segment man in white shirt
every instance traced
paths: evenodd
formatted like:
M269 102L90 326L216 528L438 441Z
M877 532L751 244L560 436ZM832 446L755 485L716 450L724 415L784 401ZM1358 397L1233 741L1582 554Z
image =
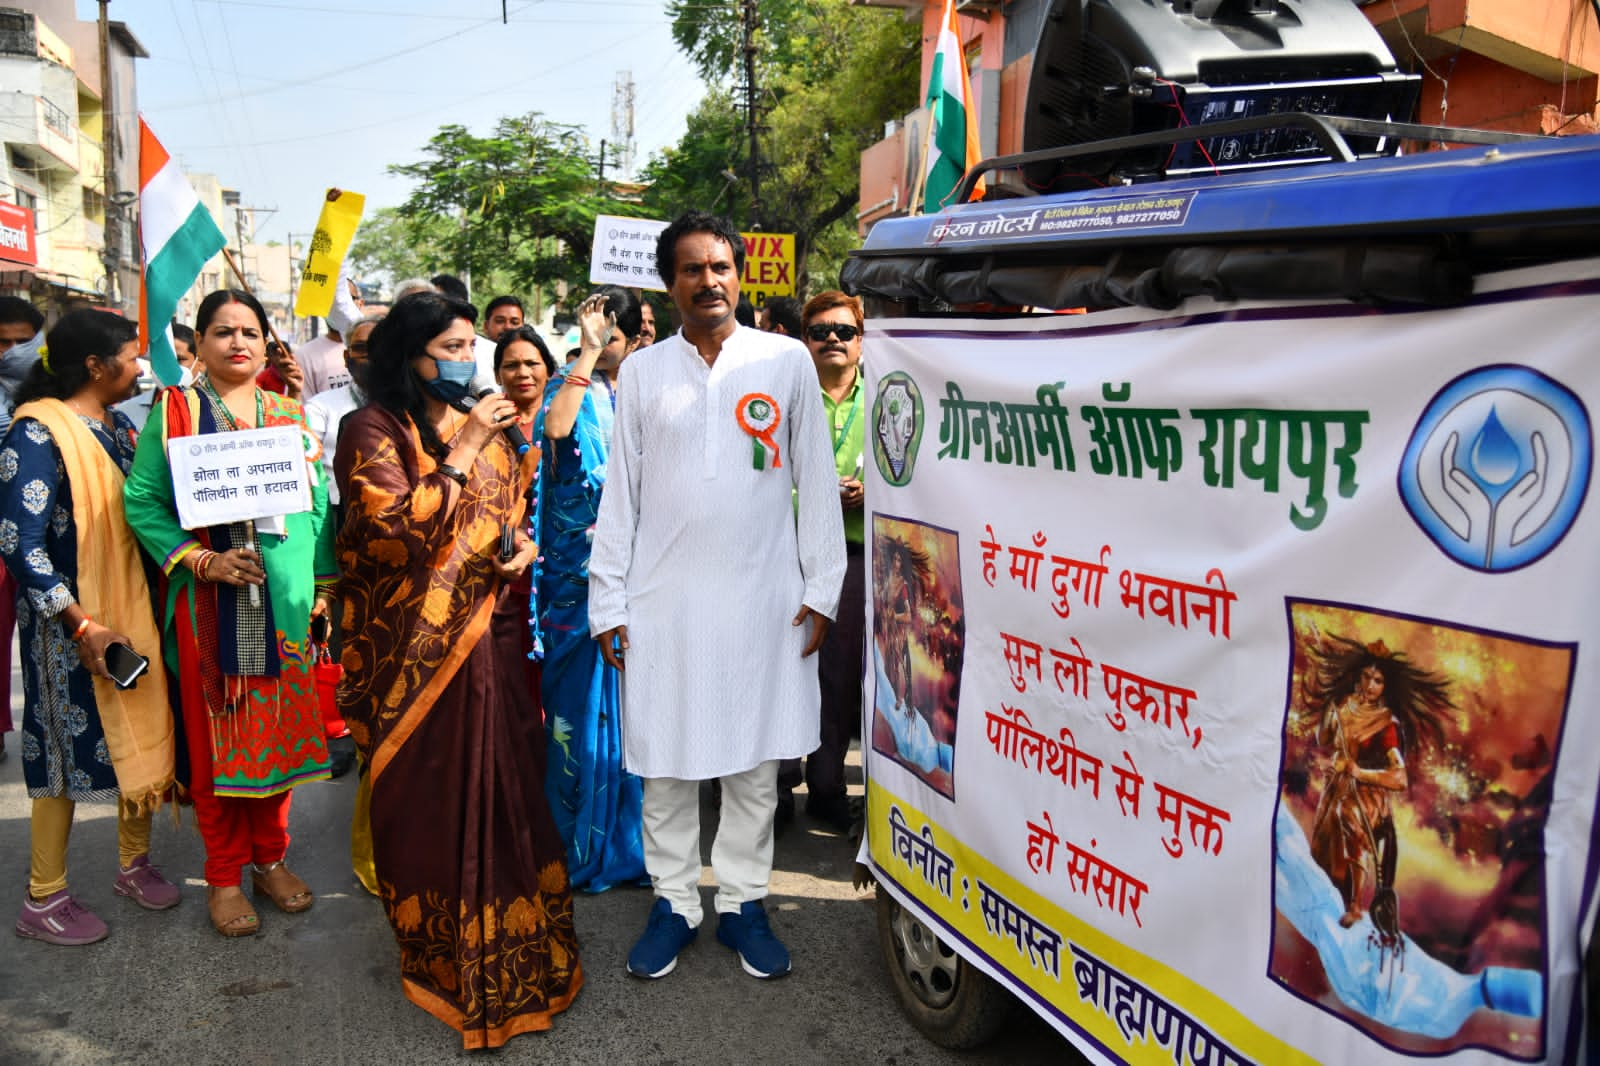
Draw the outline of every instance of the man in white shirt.
M350 377L345 363L346 339L342 331L365 313L359 289L347 275L341 272L336 293L334 305L325 318L325 333L296 347L293 353L303 373L303 397L314 398L321 393L350 384Z
M645 861L656 895L647 927L628 957L628 972L649 979L667 975L701 921L699 782L722 781L721 817L711 861L717 878L718 941L734 949L746 973L763 979L789 973L789 952L770 929L762 902L770 880L778 760L806 755L819 744L818 651L834 614L845 569L845 550L831 443L815 365L800 342L737 325L735 316L745 243L727 219L691 212L671 224L659 237L656 264L684 321L681 332L631 356L620 371L613 443L590 559L590 627L606 660L622 672L624 767L644 779L643 834Z
M525 323L525 314L523 306L518 297L511 295L502 295L491 300L485 309L483 336L490 341L496 343L505 332L519 328Z
M327 477L329 501L336 509L342 504L338 483L334 476L333 463L341 423L346 415L366 404L367 340L375 325L382 320L383 315L372 315L364 318L350 329L350 341L343 351L346 383L314 395L305 405L306 422L310 431L322 444L322 461Z
M348 384L350 380L344 357L346 346L343 336L330 326L325 333L302 343L293 349L293 354L303 373L302 395L308 398Z

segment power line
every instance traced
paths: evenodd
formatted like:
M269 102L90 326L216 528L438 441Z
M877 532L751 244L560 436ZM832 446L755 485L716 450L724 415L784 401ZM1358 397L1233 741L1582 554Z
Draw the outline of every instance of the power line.
M570 73L561 67L545 67L532 76L465 96L442 102L435 106L345 128L258 142L257 147L265 147L305 142L326 137L337 137L385 126L442 111L450 110L462 104L509 91L554 76L566 76ZM190 151L200 151L234 147L229 144L187 146ZM618 45L630 43L648 32L648 28L614 42Z
M250 137L249 147L251 167L254 171L254 179L260 188L265 186L265 175L259 150L254 143L257 137L252 113L249 105L243 105L239 110L243 116L247 136ZM224 42L234 77L235 87L243 93L243 86L239 76L239 67L232 44L227 22L218 11L219 32ZM199 19L197 10L196 15L197 23Z
M317 84L330 78L368 67L423 50L464 35L482 27L496 24L493 18L479 21L460 30L423 41L414 45L362 61L350 63L323 72L298 79L298 87ZM278 91L275 86L242 91L236 96L224 99L241 99ZM210 104L209 99L163 106L159 110L174 111ZM518 9L519 13L534 5L538 0L531 0Z

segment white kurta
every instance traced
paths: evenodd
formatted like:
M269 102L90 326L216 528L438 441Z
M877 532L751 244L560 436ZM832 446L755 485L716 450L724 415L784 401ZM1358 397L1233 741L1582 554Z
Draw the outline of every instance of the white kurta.
M801 658L809 627L790 625L803 604L832 619L846 566L838 483L817 374L804 346L780 335L738 327L710 368L680 333L630 356L621 368L614 437L590 560L590 625L593 635L626 623L630 641L623 681L624 765L643 777L702 779L743 772L767 760L804 756L820 743L817 655ZM781 416L773 435L781 466L753 467L753 440L735 418L741 400L759 392L775 401Z

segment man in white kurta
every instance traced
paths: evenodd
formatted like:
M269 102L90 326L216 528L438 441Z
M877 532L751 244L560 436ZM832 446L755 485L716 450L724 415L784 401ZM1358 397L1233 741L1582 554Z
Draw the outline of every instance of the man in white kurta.
M819 744L819 695L815 651L836 608L846 560L831 442L813 361L795 340L736 326L731 313L739 295L732 243L712 233L664 233L678 243L657 261L685 320L683 331L632 355L621 368L613 445L590 561L590 628L610 658L622 650L624 767L645 779L644 856L658 899L646 936L630 955L629 970L641 977L665 976L700 922L698 781L723 780L721 821L711 857L718 882L719 940L737 950L746 971L763 978L787 972L789 960L746 945L747 917L770 939L761 905L770 875L777 761L811 753ZM647 943L660 921L672 925L652 962Z

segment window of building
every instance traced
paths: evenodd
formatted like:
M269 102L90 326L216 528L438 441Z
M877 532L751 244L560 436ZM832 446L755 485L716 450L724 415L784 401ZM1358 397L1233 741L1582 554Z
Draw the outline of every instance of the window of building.
M71 136L71 119L66 111L46 98L41 97L42 112L45 125L63 136Z

